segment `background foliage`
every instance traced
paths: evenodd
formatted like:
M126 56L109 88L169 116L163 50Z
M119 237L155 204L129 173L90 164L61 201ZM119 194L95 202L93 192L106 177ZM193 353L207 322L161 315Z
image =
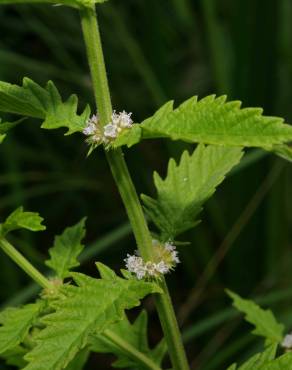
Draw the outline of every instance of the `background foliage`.
M290 0L216 0L126 0L114 0L98 7L114 108L132 112L137 122L153 114L162 103L172 99L178 104L193 95L227 94L230 99L241 99L245 106L263 106L266 114L283 116L287 122L292 122L292 5ZM216 194L207 204L201 216L203 222L186 236L192 245L180 249L183 262L169 280L173 298L179 316L193 369L211 370L224 368L234 360L239 362L259 349L260 341L247 332L250 328L233 309L223 289L227 287L245 296L256 297L261 304L271 306L280 321L291 327L291 274L292 170L289 164L260 150L249 150L246 158L232 173ZM47 231L40 233L20 232L14 243L38 266L45 259L55 236L87 215L88 234L80 271L95 274L94 261L99 259L118 270L126 253L135 249L125 213L101 150L84 160L87 149L80 135L64 138L57 132L39 130L34 120L27 120L9 135L0 148L0 217L2 221L13 210L21 205L28 209L37 211L44 217ZM87 102L93 103L89 75L77 12L70 9L45 5L0 6L0 80L20 84L23 74L42 84L52 78L65 98L75 91L85 107ZM187 145L162 140L145 142L128 150L126 156L139 192L155 195L152 180L153 169L165 176L168 156L178 158ZM28 301L36 289L22 272L0 252L0 298L2 306ZM152 300L148 299L145 304L150 314L150 344L158 343L161 335ZM113 359L107 355L92 357L90 368L94 365L106 369Z

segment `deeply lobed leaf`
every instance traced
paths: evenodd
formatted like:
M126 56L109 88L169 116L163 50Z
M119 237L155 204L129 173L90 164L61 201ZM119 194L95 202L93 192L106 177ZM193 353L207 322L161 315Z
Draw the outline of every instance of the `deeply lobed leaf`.
M275 358L277 347L276 343L272 345L268 346L262 353L259 353L253 356L242 365L241 366L237 368L236 364L231 365L227 370L237 370L235 369L242 370L258 370L262 369L262 366L268 363Z
M82 349L68 365L69 366L66 366L65 370L83 370L86 363L88 359L89 355L89 349L87 348L83 348L85 349Z
M23 210L23 207L19 207L12 213L8 216L4 223L0 225L0 235L4 236L9 232L18 229L22 228L27 229L33 231L41 231L47 229L43 224L42 226L43 219L38 213L34 212L28 212Z
M77 258L82 251L84 247L81 242L85 235L85 217L80 222L73 226L66 228L63 233L55 238L54 246L48 250L51 258L44 263L48 266L54 270L59 278L63 279L71 275L70 270L75 267L79 266L80 264Z
M39 315L41 308L42 310L42 305L41 301L36 303L26 305L20 308L9 308L4 311L0 313L0 354L2 354L17 347L24 339L27 335L30 329Z
M77 286L69 285L65 285L59 289L64 298L58 300L53 303L54 312L46 316L42 321L47 327L36 337L37 345L25 358L29 363L24 370L62 370L88 342L89 335L96 333L100 333L110 325L120 320L124 317L124 310L139 305L139 300L149 293L161 292L157 285L153 283L134 280L128 280L120 278L116 276L111 279L95 279L79 273L72 273L73 278Z
M238 163L241 158L243 153L241 148L233 147L229 147L209 146L199 145L191 156L187 151L184 152L178 165L171 159L168 166L167 176L164 180L156 173L154 173L154 180L157 191L157 200L142 194L142 199L144 203L146 212L154 223L162 231L162 236L165 240L172 239L179 234L193 227L199 222L195 217L202 211L202 206L212 195L215 191L216 187L224 180L226 174Z
M278 323L273 314L270 310L265 310L261 308L251 300L247 300L242 298L233 292L228 290L227 293L233 300L233 304L237 309L245 314L245 319L247 321L255 326L253 333L260 336L264 337L266 340L266 344L277 344L282 342L284 326L282 324Z
M262 368L262 366L266 364L272 360L275 359L277 347L276 343L267 347L264 352L256 354L250 359L242 365L240 366L238 370L258 370Z
M53 82L49 81L44 88L40 86L28 78L24 78L23 82L23 86L14 85L0 81L0 111L5 112L18 114L24 116L38 118L43 120L42 127L46 129L54 129L62 127L68 128L67 135L80 131L86 126L86 122L90 114L90 109L88 105L80 115L77 112L77 108L78 100L76 95L71 95L67 101L63 102L59 93Z
M108 329L128 344L127 345L144 354L156 364L160 366L161 363L166 351L166 346L163 340L153 349L149 348L147 332L147 324L148 320L146 311L142 311L133 324L131 324L126 316L120 321L112 325ZM93 335L91 342L91 350L100 353L113 353L118 359L111 365L114 367L136 369L148 369L145 365L135 359L124 349L112 342L108 337L103 334Z
M292 352L289 352L271 361L265 363L258 369L261 370L292 370Z
M165 137L174 140L180 140L192 143L200 143L218 145L243 146L250 147L261 147L269 150L273 145L286 143L292 140L292 126L283 123L283 119L276 117L263 116L261 108L247 108L241 109L241 102L237 101L226 102L226 96L216 97L215 95L211 95L199 100L196 96L188 100L175 109L173 109L173 102L168 102L162 107L151 117L142 122L140 125L134 125L135 130L133 135L130 133L116 141L115 146L126 145L131 146L143 139L156 138L161 138Z

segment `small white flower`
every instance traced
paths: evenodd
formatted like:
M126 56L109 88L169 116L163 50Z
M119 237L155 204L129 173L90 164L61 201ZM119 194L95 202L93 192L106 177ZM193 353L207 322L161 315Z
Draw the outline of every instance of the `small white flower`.
M285 336L281 344L282 344L282 348L283 347L286 349L292 349L292 334L289 334Z
M111 123L110 123L105 126L104 127L104 136L107 138L111 138L113 139L117 137L117 126Z
M173 251L172 251L171 255L173 260L176 264L180 263L180 260L178 256L178 252L175 250Z
M131 118L132 112L128 113L124 111L120 113L119 118L120 118L119 123L122 128L131 128L133 121Z
M137 269L135 273L136 273L137 278L140 280L144 278L146 274L145 268L142 266L141 267Z
M141 257L138 257L134 255L131 255L127 254L127 258L125 260L127 269L131 272L136 272L136 271L139 267L143 265L143 261Z
M156 264L149 261L145 263L145 268L146 274L147 272L150 276L154 276L156 273Z
M174 245L169 242L166 242L164 246L166 250L170 251L174 251L176 248Z
M112 122L114 125L118 125L120 120L120 114L116 113L115 109L112 114Z
M92 123L90 123L84 128L83 133L84 135L89 136L94 134L96 128L94 124Z
M89 136L95 134L98 129L98 124L99 118L98 114L93 116L87 120L87 126L84 128L83 133L84 135Z
M156 263L156 269L159 273L164 274L168 273L170 270L166 263L164 261L160 261L157 265Z

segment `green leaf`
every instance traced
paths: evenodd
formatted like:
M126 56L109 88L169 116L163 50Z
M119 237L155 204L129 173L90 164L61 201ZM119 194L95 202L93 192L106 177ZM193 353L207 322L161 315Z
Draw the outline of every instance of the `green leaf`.
M18 120L13 122L2 122L1 118L0 120L0 145L3 142L6 137L7 132L25 120L27 118L22 118Z
M229 147L209 146L199 145L191 156L186 150L182 156L178 166L172 158L169 163L167 175L164 181L155 171L154 176L154 180L157 191L157 200L142 194L142 199L144 203L146 212L155 224L162 231L162 236L165 240L172 239L177 235L193 227L199 222L196 218L202 209L202 205L210 198L215 191L216 187L223 181L225 176L240 160L243 154L241 148L233 147Z
M180 140L192 143L199 143L223 145L270 148L274 145L281 144L292 141L292 126L283 123L283 118L263 116L261 108L247 108L241 109L241 102L237 101L226 102L226 96L217 97L213 94L198 101L196 96L181 104L177 109L173 109L173 102L170 102L163 106L154 116L147 119L140 124L135 126L139 127L141 131L140 138L143 139L167 137L173 140ZM136 138L140 137L136 133Z
M13 349L21 343L28 334L30 329L39 315L40 311L43 307L41 302L26 305L20 308L9 308L4 311L0 313L0 353L2 354L8 351Z
M257 370L261 369L263 365L267 364L269 361L274 359L276 354L277 346L277 344L274 344L267 347L264 352L256 354L241 366L240 366L238 370Z
M69 364L65 369L66 370L82 370L84 367L87 361L89 356L89 352L88 348L83 348L75 357Z
M237 369L237 365L235 364L231 364L233 365L229 366L227 370L236 370Z
M124 318L124 310L134 307L139 305L141 299L146 295L150 293L161 292L158 286L153 283L135 280L126 280L116 276L112 279L95 279L79 273L72 273L73 279L77 286L71 285L64 285L59 289L62 296L60 299L52 302L52 307L56 311L44 317L43 322L46 326L36 338L37 346L24 357L29 363L24 370L60 370L67 366L79 351L87 345L90 335L103 332L108 326Z
M0 5L3 4L16 4L37 3L42 3L54 4L70 6L76 8L93 7L91 6L97 3L102 3L108 0L0 0Z
M118 136L117 139L113 142L113 146L116 147L126 145L130 147L136 144L142 140L143 130L142 128L148 124L151 120L155 125L155 122L159 122L161 120L169 113L173 111L173 101L170 101L165 104L151 117L143 121L143 125L141 124L134 124L132 128L129 130L125 131L125 133Z
M292 162L292 147L287 145L277 145L273 147L272 150L274 153L282 158L288 160L286 161Z
M62 234L55 237L54 246L48 250L51 258L44 263L48 266L54 270L59 278L63 279L71 275L70 270L75 267L78 267L80 264L77 258L82 251L84 247L81 242L85 235L85 223L86 219L84 217L80 222L73 226L66 228Z
M97 261L96 266L102 279L107 280L112 280L116 278L116 274L115 273L112 269L105 265Z
M2 122L0 118L0 135L4 135L5 134L10 130L16 126L18 125L26 119L24 118L22 118L18 120L13 122Z
M78 100L76 95L71 95L67 101L63 102L60 95L53 82L49 81L45 87L43 88L28 78L24 78L23 82L23 86L14 85L0 81L0 111L6 112L42 119L42 127L48 129L54 129L62 127L68 128L67 135L80 131L86 126L86 122L90 114L90 109L88 105L80 115L77 114L77 108Z
M127 130L126 130L122 133L113 141L112 145L115 149L121 146L126 145L130 147L136 144L141 141L141 137L142 133L140 126L141 125L134 124L131 129Z
M264 364L258 369L261 370L292 370L292 351L281 356L276 359L271 361Z
M272 360L275 358L277 348L277 344L274 344L267 347L264 352L256 354L248 360L241 366L238 369L236 364L231 365L227 370L237 370L235 369L242 370L257 370L261 369L263 365Z
M6 364L9 365L16 367L20 369L23 369L27 363L23 358L27 351L24 347L20 346L18 346L6 351L3 353L1 353L0 358L3 358L1 359L5 360Z
M277 322L273 314L270 310L265 310L261 308L251 300L247 300L242 298L236 294L228 290L227 289L227 294L232 298L234 307L245 314L245 319L247 321L255 326L253 333L260 336L265 337L267 345L275 343L277 344L282 342L284 326Z
M142 311L133 324L131 324L125 314L124 319L110 326L107 331L113 332L115 336L118 336L121 340L126 342L126 346L123 348L114 343L110 338L103 334L95 335L92 338L90 347L92 351L100 353L113 353L118 359L111 365L114 367L136 369L148 369L145 365L138 361L125 349L129 346L145 355L155 363L160 366L167 349L163 340L153 349L149 348L147 333L147 326L148 320L146 311Z
M19 207L11 214L8 217L3 224L0 225L0 235L4 236L11 231L22 228L27 229L33 231L41 231L47 228L42 224L43 218L39 216L39 214L35 212L27 212L23 210L23 207Z

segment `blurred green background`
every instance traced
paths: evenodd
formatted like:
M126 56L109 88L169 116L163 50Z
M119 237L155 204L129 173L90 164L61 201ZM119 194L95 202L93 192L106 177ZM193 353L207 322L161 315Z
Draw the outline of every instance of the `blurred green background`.
M98 11L114 109L132 111L136 123L152 114L162 103L174 98L176 105L192 95L227 94L229 99L241 99L244 106L262 106L266 114L282 116L288 123L292 121L292 0L113 0L97 7ZM208 370L223 369L233 361L241 361L261 347L261 341L249 334L250 328L232 308L224 292L225 286L243 295L255 298L265 306L270 306L290 330L292 326L291 250L292 246L292 167L287 162L257 150L249 150L242 162L232 173L205 207L200 225L183 237L192 244L179 248L183 264L167 279L182 329L192 369ZM43 262L55 235L84 216L88 216L87 226L86 251L82 257L81 271L95 275L94 261L100 260L117 270L123 266L123 257L136 248L123 207L101 149L85 160L87 149L82 136L63 137L63 131L41 131L38 123L31 120L15 129L0 147L0 220L21 204L28 210L39 211L48 229L42 233L20 232L11 239L24 254L45 273ZM0 80L18 84L25 75L42 84L52 78L64 97L77 92L83 107L87 102L93 103L90 81L78 16L75 10L56 6L0 6ZM179 158L186 145L164 141L147 141L125 153L134 180L140 193L153 194L152 173L154 169L164 175L169 157ZM22 272L0 252L0 300L3 307L29 301L36 293L36 288ZM157 342L161 335L152 300L148 298L145 303L150 315L149 333L151 344ZM101 355L93 357L87 369L108 369L113 358ZM9 369L2 363L0 369Z

